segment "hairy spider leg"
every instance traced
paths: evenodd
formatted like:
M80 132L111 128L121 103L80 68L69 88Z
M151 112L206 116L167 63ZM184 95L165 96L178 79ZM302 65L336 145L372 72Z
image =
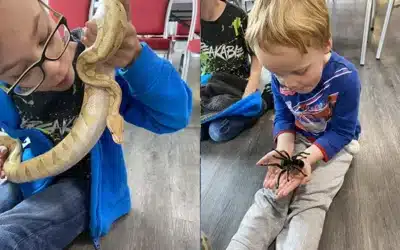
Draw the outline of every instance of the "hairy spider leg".
M277 163L272 163L274 164L268 164L265 166L272 166L277 167L281 169L283 169L281 165Z
M303 152L299 152L299 153L293 156L294 157L306 157L304 156L303 155L303 154L308 155L310 155L310 153Z
M276 189L280 188L279 187L279 182L282 174L286 172L288 170L283 170L279 173L276 185Z
M301 173L306 177L308 176L305 174L304 173L298 166L293 165L292 167L299 171Z
M281 160L289 160L286 158L280 157L273 155L274 158Z
M287 170L288 174L287 172L287 182L289 182L289 170ZM292 164L291 166L293 166Z
M287 158L290 159L291 158L287 151L283 150L279 152L281 152L284 153Z
M297 154L291 157L293 158L290 159L294 160L298 160L305 159L308 158L302 154L309 155L311 154L305 152L301 152Z
M282 158L283 156L283 159L290 159L290 157L287 157L283 154L277 150L275 149L273 149L274 151L278 153Z
M302 156L294 156L293 155L292 160L300 160L305 159L308 157Z

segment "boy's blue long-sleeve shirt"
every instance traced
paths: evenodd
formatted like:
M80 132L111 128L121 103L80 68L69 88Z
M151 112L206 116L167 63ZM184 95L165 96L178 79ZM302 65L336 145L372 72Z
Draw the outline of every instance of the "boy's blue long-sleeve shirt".
M275 111L274 128L273 132L275 140L281 133L288 132L299 133L303 135L316 145L320 149L324 156L324 161L328 161L354 139L358 140L361 129L358 117L361 88L360 82L357 70L354 65L341 56L332 51L331 57L325 66L323 70L321 79L319 83L311 93L303 94L292 92L280 84L275 76L272 76L272 89L274 97Z
M121 111L126 121L135 125L146 129L158 134L169 133L179 130L187 126L190 120L192 109L192 93L190 89L169 61L162 59L156 54L146 45L144 45L140 55L129 69L125 71L119 70L120 76L129 83L127 84L128 88L123 90L126 97L125 106L121 107Z
M150 48L142 42L142 51L133 64L123 71L117 69L116 80L121 87L123 96L120 111L125 120L130 123L158 134L171 133L184 128L189 124L192 111L192 92L169 61L161 58ZM113 222L131 210L131 204L129 186L127 180L126 166L121 145L115 144L108 129L106 129L103 135L91 151L91 173L90 222L90 233L96 245L98 244L98 239L109 231ZM20 127L21 119L11 98L0 90L0 128L12 137L23 140L29 136L30 142L29 148L25 149L22 156L24 161L48 151L53 146L49 139L38 129L24 129ZM44 189L52 183L53 177L19 185L25 198Z

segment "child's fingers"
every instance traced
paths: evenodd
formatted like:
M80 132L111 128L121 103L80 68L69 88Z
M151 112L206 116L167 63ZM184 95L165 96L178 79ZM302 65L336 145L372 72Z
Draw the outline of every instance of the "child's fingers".
M8 150L6 146L1 145L0 148L0 157L2 157L6 155Z
M5 178L5 174L3 170L2 170L4 162L6 158L8 153L8 149L4 146L0 146L0 177L1 179Z
M95 20L90 20L92 21L87 21L85 24L85 26L89 32L95 35L97 35L97 24Z
M124 67L132 61L132 52L133 48L131 48L131 51L130 51L126 49L121 49L116 52L114 56L110 58L106 63L115 67Z
M278 190L278 192L277 197L279 198L287 196L290 193L295 189L297 188L299 184L299 180L296 178L292 178L294 179L289 180L289 182L286 182L284 186Z
M96 39L96 35L92 33L86 29L85 32L84 36L82 37L82 41L86 46L90 46L94 43Z
M268 157L268 154L264 156L255 164L258 166L265 166L267 164L268 160L267 161Z
M272 189L274 186L276 182L277 174L279 173L279 169L278 169L274 167L269 167L268 170L265 183L266 188Z
M276 182L276 175L273 173L272 173L268 176L269 177L265 179L265 187L269 189L272 189L274 186Z
M256 164L258 166L267 166L265 165L270 164L273 159L272 155L273 155L270 151L269 153L263 156Z
M6 147L2 145L0 147L0 158L3 158L7 156L8 151L7 147Z
M94 44L97 34L97 25L95 21L93 20L92 20L85 23L85 27L83 28L84 32L84 36L82 38L82 42L88 47Z
M289 187L293 181L297 180L297 178L296 178L291 174L289 174L289 181L287 177L288 173L286 171L281 177L279 183L279 187L278 192L282 191L283 190L287 189L288 185Z
M268 184L271 177L271 172L272 171L268 170L266 176L265 176L263 184L264 188L268 188Z
M5 175L3 169L4 160L0 159L0 177L2 180L5 176L3 175Z
M310 182L311 178L311 174L307 175L307 177L304 177L301 182L302 185L304 185Z

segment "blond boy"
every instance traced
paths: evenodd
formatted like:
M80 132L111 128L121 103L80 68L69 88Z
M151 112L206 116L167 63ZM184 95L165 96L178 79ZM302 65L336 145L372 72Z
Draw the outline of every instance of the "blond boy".
M346 173L359 146L357 142L361 129L358 117L361 87L357 71L354 65L333 51L328 12L325 0L257 0L250 14L246 38L249 44L264 67L272 72L272 87L274 96L275 112L274 129L273 133L277 151L286 151L290 156L303 151L310 154L303 160L305 176L297 171L290 173L288 182L286 174L281 175L278 189L274 188L281 170L276 167L269 167L264 183L264 187L255 194L255 201L244 217L238 230L227 249L266 249L276 237L276 250L313 250L318 248L326 214L333 199L341 187ZM281 164L274 156L278 156L278 152L270 151L256 165Z

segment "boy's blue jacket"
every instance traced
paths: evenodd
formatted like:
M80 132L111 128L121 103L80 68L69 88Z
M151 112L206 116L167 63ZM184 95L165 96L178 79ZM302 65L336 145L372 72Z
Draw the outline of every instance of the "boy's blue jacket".
M205 112L201 114L201 125L206 124L214 121L218 119L235 116L252 117L258 116L263 112L265 107L261 92L258 90L244 98L231 91L234 89L237 91L244 91L247 84L247 80L239 78L231 74L219 72L215 74L202 75L200 80L201 86L201 91L202 107L207 107L209 99L218 98L218 100L212 101L211 100L213 112ZM202 88L210 84L215 87L210 90L206 90L203 92ZM229 106L223 108L227 101L223 101L226 96L230 96ZM224 102L225 104L220 107L214 103ZM213 80L213 75L219 75ZM229 85L229 88L224 86Z
M142 51L134 63L124 71L116 69L116 79L123 91L123 97L120 112L126 121L132 124L146 129L158 134L174 132L186 127L189 122L192 109L192 92L171 64L166 60L161 58L150 49L146 44L142 42ZM110 132L106 129L101 138L91 151L91 169L92 173L91 186L90 219L90 233L96 243L100 237L108 233L113 222L130 211L131 207L130 191L127 182L127 173L121 146L113 142ZM20 129L20 118L10 97L0 90L0 105L1 109L0 126L11 137L25 140L28 136L31 142L28 149L24 153L23 160L42 154L52 148L52 143L37 129ZM51 184L53 178L47 178L30 183L25 183L20 185L25 198L42 190Z

